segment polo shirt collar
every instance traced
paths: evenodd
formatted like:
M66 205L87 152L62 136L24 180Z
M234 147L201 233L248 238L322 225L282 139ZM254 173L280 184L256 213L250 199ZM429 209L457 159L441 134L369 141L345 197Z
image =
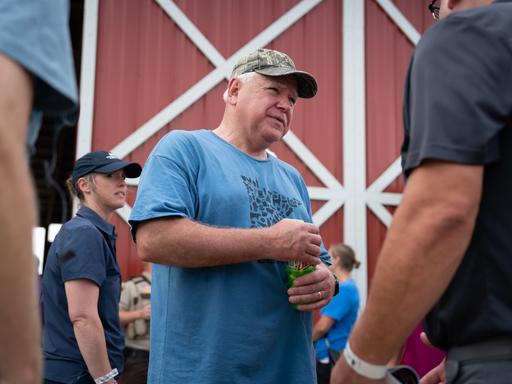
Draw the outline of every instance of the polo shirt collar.
M77 215L88 220L93 224L100 230L110 236L115 236L115 227L111 224L106 221L101 217L93 210L85 206L83 206L78 210Z

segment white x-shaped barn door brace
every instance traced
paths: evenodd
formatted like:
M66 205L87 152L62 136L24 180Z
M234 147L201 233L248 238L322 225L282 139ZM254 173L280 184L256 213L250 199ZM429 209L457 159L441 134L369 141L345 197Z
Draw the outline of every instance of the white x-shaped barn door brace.
M324 205L316 211L313 218L316 224L321 225L344 205L344 242L353 246L363 267L354 273L354 278L359 286L363 308L367 293L367 239L366 206L388 227L391 222L391 215L384 205L399 205L400 194L384 193L385 188L401 173L399 158L370 186L366 187L365 75L364 0L343 0L343 121L343 144L344 186L340 183L307 147L290 131L284 138L285 143L308 167L326 187L307 187L312 200L325 201ZM239 58L270 43L321 2L323 0L302 0L226 60L172 0L154 0L198 48L216 68L128 136L110 151L124 158L222 81L228 79L232 68ZM92 147L93 116L98 10L99 0L86 0L85 5L80 97L81 101L81 111L77 141L77 158L90 151ZM411 41L415 45L419 39L419 34L390 0L375 0ZM127 222L131 208L127 205L117 213Z

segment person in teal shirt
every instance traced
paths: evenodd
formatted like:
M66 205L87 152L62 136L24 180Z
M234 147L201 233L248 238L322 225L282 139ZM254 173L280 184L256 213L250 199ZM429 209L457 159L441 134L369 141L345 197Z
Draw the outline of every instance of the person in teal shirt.
M345 347L350 332L357 318L359 307L359 293L356 285L350 274L353 268L358 268L360 264L356 259L353 249L349 246L345 244L337 244L332 246L329 250L332 260L331 270L338 276L340 293L334 297L329 304L320 310L321 317L314 326L313 335L313 340L315 343L317 366L317 380L318 384L328 384L330 380L330 372L332 367Z

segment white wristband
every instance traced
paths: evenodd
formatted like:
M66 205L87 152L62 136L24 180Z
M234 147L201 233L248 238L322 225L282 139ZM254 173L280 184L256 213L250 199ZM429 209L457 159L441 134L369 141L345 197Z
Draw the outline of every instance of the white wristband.
M116 367L109 372L103 376L102 376L95 379L94 378L95 384L102 384L107 383L113 379L118 375L118 371Z
M386 375L387 369L387 365L376 365L366 362L355 355L351 349L348 340L343 353L349 366L356 372L360 375L372 379L383 379Z

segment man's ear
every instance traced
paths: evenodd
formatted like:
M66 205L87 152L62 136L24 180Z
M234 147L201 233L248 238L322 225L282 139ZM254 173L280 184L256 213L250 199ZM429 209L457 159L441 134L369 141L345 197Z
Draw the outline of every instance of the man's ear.
M456 9L461 10L468 9L481 6L489 5L495 0L447 0L446 3L446 7L451 11L452 11Z
M447 0L447 4L446 5L448 9L453 10L453 9L457 4L458 2L459 4L460 0Z
M231 104L236 104L241 85L241 81L237 78L235 77L231 79L230 79L228 84L227 93L227 102Z

